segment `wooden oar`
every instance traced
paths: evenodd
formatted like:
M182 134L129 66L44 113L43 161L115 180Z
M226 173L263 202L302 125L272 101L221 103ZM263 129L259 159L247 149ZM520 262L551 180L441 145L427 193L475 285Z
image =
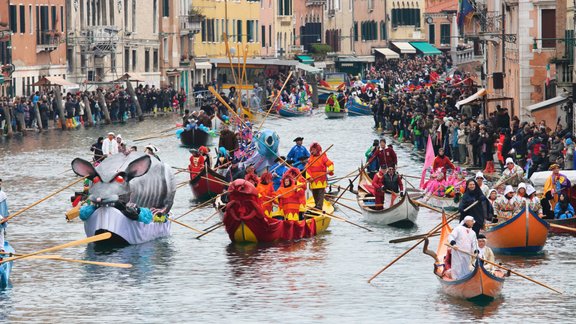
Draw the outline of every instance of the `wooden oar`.
M213 179L203 176L200 178L210 181L221 184L228 186L230 183L217 179Z
M221 212L220 210L216 210L216 212L215 212L205 219L201 221L204 223L206 222Z
M160 131L160 133L164 133L170 131L176 130L177 129L181 127L179 126L176 126L166 129Z
M143 137L135 139L133 139L133 142L137 142L152 139L158 139L162 138L171 137L175 135L173 134L159 134L161 135L157 135L151 136Z
M422 207L424 207L433 211L437 212L442 213L442 210L435 207L429 205L419 201L416 201L415 199L414 203Z
M173 220L177 220L183 217L184 216L189 214L196 210L204 207L211 203L214 200L219 197L223 195L223 193L222 193L218 195L205 202L198 205L186 212L182 214L177 217L172 218Z
M13 257L4 259L5 260L0 261L0 264L12 261L26 258L40 254L57 251L66 248L80 245L87 244L104 240L111 238L112 234L110 232L106 232L101 234L78 240L59 245L34 252Z
M274 107L277 101L281 96L282 92L287 84L291 78L293 71L290 71L289 74L283 84L283 85L278 93L278 94L272 103L270 107L263 118L258 128L257 129L257 133L261 129L269 114Z
M215 225L209 230L205 231L204 234L197 236L196 239L199 239L204 236L210 233L223 226L224 226L224 223L220 222Z
M362 212L357 209L356 209L345 204L337 201L332 201L335 203L342 206L359 214L362 214Z
M17 216L28 210L41 203L45 201L63 191L77 183L84 180L85 178L86 177L81 177L62 188L41 199L26 207L21 209L15 213L11 214L0 221L0 224L4 223Z
M428 238L434 234L438 231L445 225L442 221L441 223L437 225L431 230L421 239L410 248L397 257L391 262L376 273L368 280L368 284L375 278L395 263L404 256L414 249ZM447 223L454 219L458 216L459 212L454 212L456 213L451 214L446 221ZM477 200L463 211L467 211L478 203Z
M370 232L372 232L372 230L371 229L355 223L350 221L346 218L322 211L314 207L309 209L308 210L308 211L314 214L324 216L341 221L348 223L355 226L366 230Z
M389 243L401 243L420 239L425 238L427 234L420 234L418 235L407 237L391 240L390 239ZM430 237L438 236L441 234L439 233L435 233L431 235L427 237Z
M549 223L550 227L556 228L568 231L575 232L576 232L576 228L573 228L557 224L555 224Z
M195 228L192 227L184 223L171 218L168 218L168 220L172 222L187 228L192 230L198 233L203 234L204 234L204 232Z
M357 202L357 199L348 198L344 197L342 197L339 199L353 202ZM338 197L336 196L327 194L326 196L329 197ZM374 198L372 197L371 199L373 200Z
M500 268L523 278L555 292L559 294L563 294L564 293L560 291L551 287L532 278L518 272L510 269L501 265L482 258L476 255L470 253L466 251L462 250L455 246L452 246L448 244L445 243L443 244L455 250L465 254L479 259L486 263Z
M115 263L103 262L84 260L72 259L60 257L42 256L43 255L39 256L33 256L29 258L32 258L45 259L49 260L76 263L91 265L101 266L108 267L122 268L126 269L128 268L132 268L133 266L132 264L122 263Z

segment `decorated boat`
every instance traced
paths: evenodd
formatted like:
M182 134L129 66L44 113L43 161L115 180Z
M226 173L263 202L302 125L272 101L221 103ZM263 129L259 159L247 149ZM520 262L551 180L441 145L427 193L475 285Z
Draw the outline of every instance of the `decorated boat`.
M354 116L366 115L370 115L374 114L372 112L371 105L363 102L356 98L357 99L352 99L347 101L345 107L347 110L349 115Z
M436 253L427 249L428 245L428 239L426 239L423 249L424 253L431 256L435 259L433 272L441 285L443 292L452 297L467 299L472 301L479 302L491 301L500 294L503 287L505 274L501 270L490 271L478 260L476 260L474 268L471 272L464 277L456 280L452 279L448 273L449 268L446 263L446 257L448 253L448 248L445 243L448 241L448 235L452 232L451 226L447 223L445 213L442 217L443 225Z
M205 166L195 177L191 179L189 183L191 188L192 192L197 200L201 202L206 201L220 194L224 191L225 185L227 181L225 177L221 175L212 169Z
M573 218L561 219L547 219L546 221L550 224L558 225L563 226L561 227L557 226L551 226L550 229L550 233L555 234L565 234L576 235L576 217L571 217ZM574 230L567 229L562 227L565 227L573 229Z
M375 198L374 196L375 190L369 177L365 170L361 168L360 172L359 183L357 193L357 200L365 220L370 223L400 227L411 227L415 224L418 214L419 208L408 194L406 194L402 197L398 197L392 206L380 210L372 208L375 204Z
M344 118L347 116L348 112L346 108L342 108L339 112L333 111L325 110L325 114L328 119L339 119Z
M249 182L239 178L231 183L228 190L229 200L223 218L223 222L227 232L232 242L241 243L266 243L282 241L289 241L312 237L326 231L330 223L331 219L326 216L314 216L301 221L283 220L266 217L258 199L257 189ZM333 207L329 202L325 201L323 210L328 213L333 213ZM309 201L308 204L313 204L313 201ZM273 212L272 216L277 215Z
M437 208L440 209L444 209L448 211L454 211L458 210L459 204L453 197L442 197L428 194L421 198L420 201Z
M213 135L211 133L199 128L192 128L188 129L182 129L177 132L177 136L178 136L183 146L193 148L197 148L201 146L209 146L212 142Z
M495 253L506 254L532 254L540 252L543 248L546 242L550 226L546 221L541 219L536 213L528 208L524 208L517 214L511 218L492 225L487 226L485 234L488 240L488 245Z
M167 218L173 204L176 188L174 177L170 167L155 158L140 152L132 152L127 155L120 153L108 157L95 168L88 161L78 158L72 160L72 170L77 174L92 180L88 193L88 203L80 209L80 219L84 221L84 227L87 237L106 232L112 233L112 239L96 243L138 244L153 240L170 234L170 223Z
M309 105L304 105L297 107L293 105L283 104L285 105L280 106L278 110L278 112L281 116L286 117L299 117L306 116L310 115L312 111L312 107Z
M13 260L8 262L0 264L0 289L5 289L9 284L9 280L13 264ZM4 248L4 252L9 253L15 253L15 251L13 247L8 243L9 242L5 240L3 250ZM8 257L7 255L3 255L4 258Z

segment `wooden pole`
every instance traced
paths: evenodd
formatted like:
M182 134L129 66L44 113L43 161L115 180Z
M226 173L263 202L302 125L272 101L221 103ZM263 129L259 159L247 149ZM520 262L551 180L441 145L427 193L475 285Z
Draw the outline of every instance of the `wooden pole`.
M172 218L168 218L170 221L187 228L192 230L198 233L202 234L206 233L202 231L192 227L186 224L176 220Z
M442 221L441 223L437 225L431 230L421 239L410 248L403 253L399 256L372 276L368 281L369 283L375 278L395 263L404 256L414 249L423 242L429 237L433 235L438 231L445 225ZM446 221L447 223L454 219L459 215L459 211L450 215ZM467 211L478 203L478 201L476 201L464 210Z
M35 116L36 118L39 131L40 132L44 131L43 130L43 126L41 118L39 109L39 105L38 102L36 102L35 107Z
M126 89L132 101L136 107L136 112L139 121L143 121L145 119L144 118L140 104L130 80L127 77L126 82Z
M98 88L97 93L97 98L100 108L101 109L104 116L105 124L111 124L111 119L110 114L108 110L105 98L102 90Z
M61 87L59 86L54 86L53 91L55 96L56 104L59 116L59 119L61 123L61 128L64 130L68 129L67 128L66 123L66 119L63 105L63 101L61 91Z
M12 117L10 113L9 105L8 104L4 104L6 105L3 105L3 108L5 119L7 129L6 136L10 138L11 137L13 136L12 122L11 121Z
M223 226L225 225L222 222L220 223L204 233L204 234L197 236L196 239L200 239L202 237L210 233Z
M368 228L353 222L352 222L345 218L328 213L324 211L320 211L319 209L315 208L310 208L309 211L314 214L324 216L348 223L357 227L361 228L370 232L372 232L372 230Z
M84 103L85 109L85 117L86 115L85 127L90 127L94 125L94 122L91 109L90 102L87 95L82 95L82 99Z

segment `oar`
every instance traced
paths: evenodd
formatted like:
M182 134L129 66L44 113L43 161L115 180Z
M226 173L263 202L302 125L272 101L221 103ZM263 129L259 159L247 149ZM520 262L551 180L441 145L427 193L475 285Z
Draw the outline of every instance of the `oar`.
M223 226L224 226L224 223L220 222L212 227L211 229L196 237L196 239L200 239L202 237L210 233Z
M166 129L160 131L160 133L164 133L170 131L172 131L178 128L180 128L180 126L176 126Z
M348 223L355 226L366 230L370 232L372 232L372 230L371 229L355 223L350 221L346 218L322 211L316 208L312 208L308 209L308 211L314 214L324 216L341 221Z
M215 216L222 211L220 210L216 210L216 212L215 212L201 222L205 223L206 222Z
M5 260L0 261L0 264L33 256L40 254L57 251L66 248L80 245L87 244L104 240L111 238L112 234L110 232L106 232L101 234L78 240L59 245L34 252L13 257L4 259Z
M200 178L210 181L221 184L228 186L230 183L217 179L213 179L203 176Z
M195 228L192 227L184 223L171 218L168 218L168 220L182 226L192 230L198 233L203 234L204 234L204 232Z
M421 239L410 248L397 257L391 262L376 273L368 280L368 284L375 278L395 263L404 256L414 249L423 242L429 237L434 234L438 231L445 225L442 221L441 223L437 225L431 230ZM458 216L459 212L455 212L448 217L447 222L449 222ZM463 211L467 211L478 203L477 200Z
M551 290L559 294L563 294L564 293L560 291L551 287L532 278L518 272L510 269L501 265L482 258L478 256L472 254L466 251L464 251L455 246L452 246L448 244L444 243L446 246L450 247L455 250L470 256L475 257L484 262L500 268L530 281Z
M11 214L0 221L0 224L4 223L28 210L41 203L45 201L63 191L77 183L84 180L85 176L74 181L62 188L41 199L30 205L26 207L21 209L15 213Z
M45 259L49 260L76 263L91 265L110 267L122 268L126 269L128 268L132 268L133 266L132 264L122 263L115 263L103 262L84 260L73 259L65 258L57 256L47 256L42 255L38 256L33 256L29 258L40 259Z
M257 133L261 129L269 114L274 107L277 101L281 96L282 92L287 84L291 78L293 71L290 71L289 74L283 84L283 85L278 93L278 94L272 103L270 107L266 113L258 128L257 129Z
M576 228L573 228L557 224L555 224L549 223L549 224L551 227L560 229L573 232L576 232Z
M182 214L177 217L172 218L173 220L177 220L188 214L189 214L196 210L204 207L211 203L214 200L219 197L223 195L223 193L216 196L205 202L198 205L186 212Z
M340 197L341 200L344 200L353 202L357 202L357 199L348 198L344 197ZM334 198L338 196L330 195L327 194L326 196L329 197L334 197ZM374 198L372 197L371 199L373 200Z
M158 139L162 138L171 137L175 135L173 134L163 134L161 135L157 135L144 137L138 138L133 140L133 142L137 142L152 139Z
M389 243L401 243L419 239L425 238L427 234L418 234L418 235L407 237L391 240L390 239ZM441 234L439 233L435 233L431 235L427 237L430 237L438 236Z
M332 201L335 203L342 206L355 212L359 214L362 214L362 212L357 209L356 209L345 204L337 201Z

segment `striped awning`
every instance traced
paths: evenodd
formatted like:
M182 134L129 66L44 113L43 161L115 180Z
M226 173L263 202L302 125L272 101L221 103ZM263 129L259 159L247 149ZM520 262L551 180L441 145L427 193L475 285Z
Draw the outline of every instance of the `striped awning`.
M388 48L376 48L374 49L375 53L379 53L383 55L386 59L399 59L400 57L400 55L392 50Z
M392 42L393 45L399 50L401 54L416 54L416 49L407 42Z

